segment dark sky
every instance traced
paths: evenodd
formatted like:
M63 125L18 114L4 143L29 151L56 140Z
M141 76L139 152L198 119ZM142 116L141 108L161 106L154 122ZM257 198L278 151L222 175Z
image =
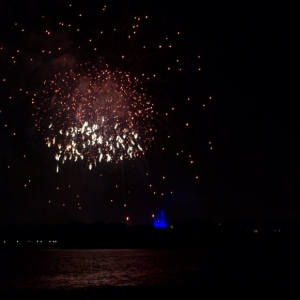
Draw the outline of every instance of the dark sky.
M294 18L288 12L274 7L272 15L266 8L247 5L240 7L217 7L190 2L152 1L142 4L136 1L114 1L108 4L104 15L102 10L104 3L89 1L73 1L71 9L66 1L46 5L35 2L1 1L2 8L0 35L0 55L1 71L0 94L1 174L0 193L1 201L0 224L28 221L66 222L75 221L125 221L128 215L130 224L152 222L152 215L164 209L169 220L180 220L193 217L220 219L228 217L264 218L273 217L294 218L299 216L298 134L299 120L295 104L298 98L293 87L296 81L292 76L297 38L294 28ZM160 114L155 123L158 129L154 143L147 152L144 159L124 162L123 166L105 163L90 171L84 163L70 163L59 174L55 173L54 151L45 145L43 138L33 127L31 97L39 89L43 81L65 66L52 63L63 55L54 52L48 57L40 53L39 47L57 48L58 44L62 45L70 63L94 60L101 55L113 65L137 74L157 72L159 78L149 83L148 89ZM149 22L142 26L141 35L130 44L121 37L96 40L100 29L109 31L117 24L126 29L135 15L142 16L149 15ZM139 55L138 49L144 43L150 46L149 57L138 64L128 58L122 66L117 58L122 51ZM72 32L62 30L56 25L59 20L80 27L82 33L77 36ZM172 51L161 54L156 48L167 35L172 41ZM101 49L95 54L89 50L88 35L95 36L94 45ZM182 72L165 72L169 62L176 68L182 67ZM47 26L54 32L50 41L42 30ZM167 118L163 114L174 106L177 110ZM85 48L80 52L74 48L79 43ZM176 158L175 153L182 150L184 154ZM155 187L157 194L148 185L152 183ZM167 134L176 137L168 141ZM79 13L83 14L83 22L78 17ZM32 56L35 63L27 63ZM180 37L175 34L180 30Z

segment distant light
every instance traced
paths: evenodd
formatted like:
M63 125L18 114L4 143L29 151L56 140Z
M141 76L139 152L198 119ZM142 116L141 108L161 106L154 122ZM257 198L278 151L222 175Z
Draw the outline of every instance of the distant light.
M165 219L165 215L163 210L161 210L157 217L154 218L154 224L153 224L155 228L166 228L168 226L166 221Z

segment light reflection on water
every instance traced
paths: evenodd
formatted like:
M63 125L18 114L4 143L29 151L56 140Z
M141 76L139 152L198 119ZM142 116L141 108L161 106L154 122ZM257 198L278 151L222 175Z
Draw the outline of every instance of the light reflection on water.
M132 286L180 284L196 284L202 263L201 254L195 250L62 250L47 249L43 250L28 250L20 252L8 253L1 253L0 264L0 289L65 289L110 286Z

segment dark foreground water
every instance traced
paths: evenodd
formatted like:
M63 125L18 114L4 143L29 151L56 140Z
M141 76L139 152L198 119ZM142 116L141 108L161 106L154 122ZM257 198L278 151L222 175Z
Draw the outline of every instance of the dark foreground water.
M182 296L188 299L196 295L200 296L222 292L224 296L226 291L231 295L242 289L248 293L253 292L260 293L264 291L269 295L281 288L288 292L299 286L299 266L288 252L262 248L256 251L245 249L222 249L222 251L196 250L75 250L43 249L26 249L15 251L0 251L0 299L12 299L28 297L35 299L111 299L111 297L120 299L131 298L132 296L157 298Z
M0 289L65 289L84 288L110 286L147 286L178 284L197 284L199 279L199 272L203 264L202 261L203 256L197 250L101 250L46 250L24 250L20 252L10 252L2 253L0 260L2 277L1 275Z

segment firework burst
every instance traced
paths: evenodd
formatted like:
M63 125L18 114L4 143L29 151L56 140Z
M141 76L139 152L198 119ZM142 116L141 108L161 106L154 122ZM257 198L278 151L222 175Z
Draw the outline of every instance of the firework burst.
M36 117L38 130L42 132L45 136L46 143L49 147L54 146L56 150L55 158L58 162L63 163L68 160L86 159L90 169L102 161L111 162L117 162L127 159L133 159L143 155L152 139L153 123L153 105L144 90L142 82L136 77L131 77L129 73L116 70L111 72L107 66L103 67L87 64L76 65L74 69L55 75L53 80L44 81L44 88L36 94L32 101L36 109Z

